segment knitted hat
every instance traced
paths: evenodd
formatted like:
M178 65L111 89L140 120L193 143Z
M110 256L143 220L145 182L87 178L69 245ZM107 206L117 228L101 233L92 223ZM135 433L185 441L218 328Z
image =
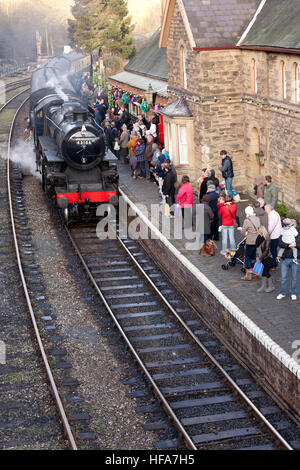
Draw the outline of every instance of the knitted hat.
M207 189L209 189L213 191L217 190L216 189L216 186L212 184L211 184L209 185L208 185Z
M291 225L292 222L291 219L287 218L286 217L283 221L283 225L287 226Z
M252 206L247 206L245 209L245 213L247 217L254 215L254 210Z

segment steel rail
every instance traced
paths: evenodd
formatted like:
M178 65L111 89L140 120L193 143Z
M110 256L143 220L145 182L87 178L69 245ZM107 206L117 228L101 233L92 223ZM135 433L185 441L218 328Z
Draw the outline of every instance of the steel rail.
M25 104L30 98L26 98L17 110L12 122L9 134L8 143L7 166L7 183L8 191L9 207L11 222L14 243L18 267L26 300L39 348L50 384L58 409L66 434L72 450L78 450L73 434L64 409L52 372L46 354L39 331L36 320L27 286L23 269L17 237L13 209L10 179L10 151L14 126L18 115Z
M278 432L253 403L234 381L221 365L211 354L199 339L195 335L186 323L181 318L176 311L144 270L143 268L128 249L122 240L117 236L118 241L131 259L135 264L147 281L159 296L164 303L188 334L202 351L219 371L234 390L251 409L254 414L259 418L272 434L284 446L286 450L294 450L288 443Z
M4 90L4 91L9 92L26 85L30 83L31 78L30 77L25 79L13 82L10 82L1 87L0 88L0 93Z
M15 99L21 95L29 90L29 88L27 88L11 98L11 99L4 104L0 107L0 112L1 112Z
M197 450L197 448L189 435L175 414L148 370L146 366L138 354L119 322L109 305L105 297L94 278L81 253L79 248L70 231L66 225L64 225L71 242L80 260L92 283L110 315L134 357L152 386L159 399L169 415L173 420L175 425L181 434L188 448L192 450Z

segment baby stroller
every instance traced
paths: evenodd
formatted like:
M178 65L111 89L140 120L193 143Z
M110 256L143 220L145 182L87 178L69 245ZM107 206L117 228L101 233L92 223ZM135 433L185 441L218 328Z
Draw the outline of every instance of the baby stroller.
M244 273L245 271L245 254L246 238L248 237L244 237L237 245L237 248L236 252L233 252L228 249L226 251L225 260L226 258L226 263L221 266L223 270L228 270L230 266L231 267L234 267L238 262L242 265L241 269Z

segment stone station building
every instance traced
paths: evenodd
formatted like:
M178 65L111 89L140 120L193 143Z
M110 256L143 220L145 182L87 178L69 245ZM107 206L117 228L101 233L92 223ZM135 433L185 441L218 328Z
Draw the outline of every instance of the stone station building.
M203 167L215 168L219 178L220 150L225 149L233 159L235 172L234 187L241 191L246 191L253 195L254 176L271 174L275 185L280 189L279 198L289 206L300 211L300 116L300 4L298 0L167 0L159 46L167 49L169 104L163 111L164 123L165 145L173 158L179 174L189 174L193 182L198 178Z

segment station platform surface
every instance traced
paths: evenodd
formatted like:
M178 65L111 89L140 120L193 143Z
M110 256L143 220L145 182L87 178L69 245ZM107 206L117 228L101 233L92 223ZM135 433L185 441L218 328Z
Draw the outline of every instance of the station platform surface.
M260 278L249 281L240 280L243 275L239 264L224 271L221 266L227 260L220 254L222 237L220 233L220 241L216 242L218 249L214 257L200 257L197 250L185 250L185 240L170 240L182 254L248 317L290 356L296 352L292 346L295 341L300 341L300 285L298 293L298 301L292 301L289 295L280 301L275 298L280 291L280 267L272 271L272 278L276 289L271 293L256 293L261 283ZM157 185L148 180L133 179L128 164L119 161L120 188L125 188L128 197L132 196L134 203L139 202L146 206L150 209L151 204L159 204L161 200ZM238 214L242 223L245 217L244 209L251 201L250 196L244 196L238 204ZM235 237L237 244L241 239L241 232L235 231ZM195 203L199 202L195 196Z

